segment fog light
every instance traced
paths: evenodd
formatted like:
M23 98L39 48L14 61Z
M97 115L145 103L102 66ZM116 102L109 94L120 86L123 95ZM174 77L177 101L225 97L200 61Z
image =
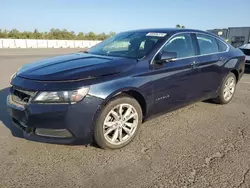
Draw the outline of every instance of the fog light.
M35 134L41 136L48 137L63 138L69 138L73 136L68 130L64 129L48 129L40 128L36 128L35 130Z

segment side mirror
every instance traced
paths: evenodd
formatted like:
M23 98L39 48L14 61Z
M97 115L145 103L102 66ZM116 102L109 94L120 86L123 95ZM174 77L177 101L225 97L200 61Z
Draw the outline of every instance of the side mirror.
M175 61L177 57L177 53L175 52L169 52L163 51L159 53L158 53L155 58L155 61L159 63L166 63L168 62Z

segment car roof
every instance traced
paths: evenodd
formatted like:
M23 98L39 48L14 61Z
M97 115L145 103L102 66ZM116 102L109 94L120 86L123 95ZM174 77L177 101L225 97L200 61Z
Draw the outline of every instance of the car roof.
M204 33L212 35L214 35L210 33L205 31L194 29L178 28L147 28L149 29L145 29L131 30L126 32L149 32L164 33L170 33L172 34L182 32L197 32Z

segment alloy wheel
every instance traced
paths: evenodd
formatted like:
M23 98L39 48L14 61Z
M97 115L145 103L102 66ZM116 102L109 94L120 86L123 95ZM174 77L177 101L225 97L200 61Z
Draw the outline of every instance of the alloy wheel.
M114 145L118 145L122 144L130 139L134 134L137 128L138 124L138 114L136 110L132 105L128 104L120 104L116 106L109 112L104 121L103 128L104 137L109 143Z
M232 98L235 91L236 82L234 77L229 77L226 82L225 85L223 92L223 96L225 101L228 101Z

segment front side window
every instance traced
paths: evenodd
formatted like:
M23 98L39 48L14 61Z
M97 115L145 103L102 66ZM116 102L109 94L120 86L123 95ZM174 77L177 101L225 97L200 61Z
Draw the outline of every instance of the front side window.
M141 58L143 57L153 50L154 48L157 44L165 41L167 36L167 33L160 33L140 32L125 32L116 35L100 43L88 50L88 53L92 54L110 56L126 57L131 58Z
M166 52L173 52L177 54L177 58L182 58L194 56L195 54L194 48L192 44L192 39L190 34L180 34L174 37L164 46L162 50Z
M198 42L200 50L200 54L203 55L214 53L220 52L219 51L217 43L217 39L216 39L213 37L206 35L200 34L196 34L196 35Z

